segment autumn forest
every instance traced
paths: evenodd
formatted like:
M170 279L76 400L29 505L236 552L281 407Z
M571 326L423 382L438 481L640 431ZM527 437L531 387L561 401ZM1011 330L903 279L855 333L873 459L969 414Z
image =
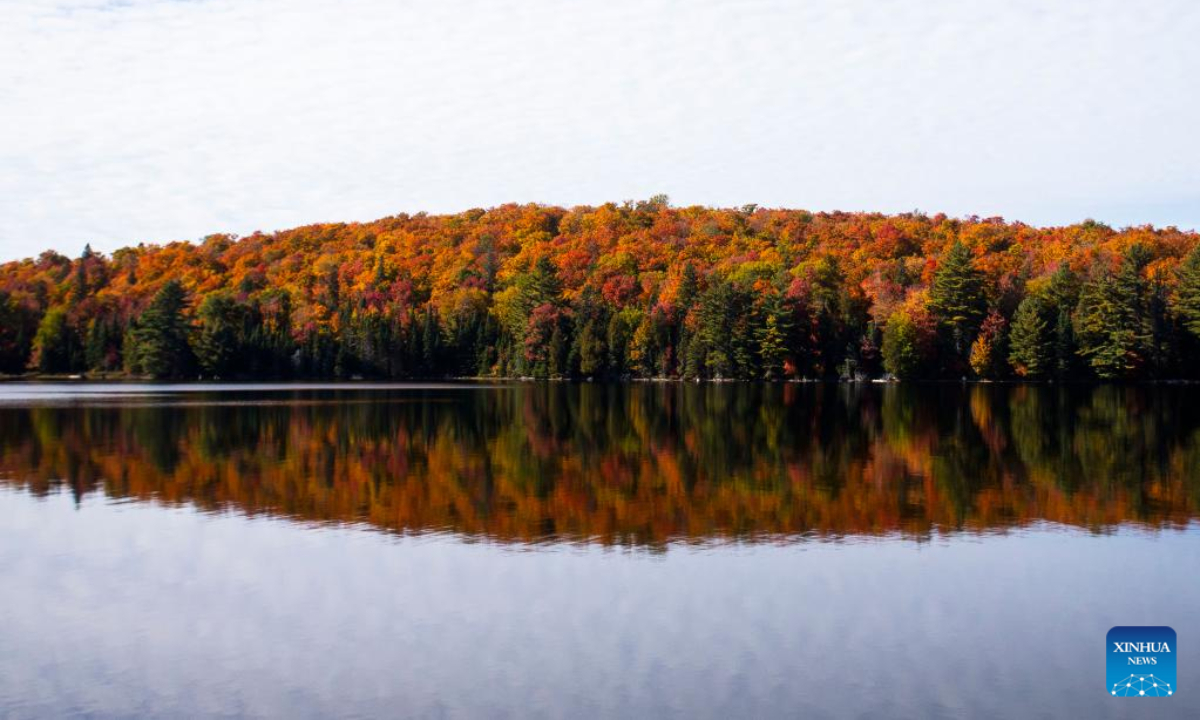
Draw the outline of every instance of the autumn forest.
M367 223L327 224L246 236L212 235L201 241L127 247L106 256L86 248L74 259L55 252L0 265L0 373L224 379L490 377L776 379L924 378L1145 380L1199 377L1200 366L1187 361L1200 350L1200 234L1171 228L1135 227L1118 230L1093 221L1043 229L995 218L809 212L785 209L674 207L661 195L645 201L572 208L514 204L447 215L399 215Z

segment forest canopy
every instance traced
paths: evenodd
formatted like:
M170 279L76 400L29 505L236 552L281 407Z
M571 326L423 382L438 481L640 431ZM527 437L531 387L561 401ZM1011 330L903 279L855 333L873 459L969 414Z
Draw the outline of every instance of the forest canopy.
M817 213L789 209L673 207L660 195L647 201L574 208L511 204L449 215L403 214L366 223L312 225L284 231L123 248L107 256L85 248L76 259L49 250L36 258L0 264L0 373L123 373L160 378L426 378L463 376L596 378L816 379L929 378L1137 380L1198 377L1200 342L1200 234L1146 226L1115 229L1094 221L1042 229L1001 219L921 214Z

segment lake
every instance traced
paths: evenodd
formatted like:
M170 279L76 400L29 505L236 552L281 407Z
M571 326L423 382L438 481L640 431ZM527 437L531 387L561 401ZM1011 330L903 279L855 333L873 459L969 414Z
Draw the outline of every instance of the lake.
M382 385L195 385L0 384L0 716L9 717L813 717L1198 717L1200 705L1200 388L1189 386L1046 387L1017 385L562 383ZM1112 698L1105 689L1105 633L1116 625L1169 625L1178 633L1178 692L1170 698Z

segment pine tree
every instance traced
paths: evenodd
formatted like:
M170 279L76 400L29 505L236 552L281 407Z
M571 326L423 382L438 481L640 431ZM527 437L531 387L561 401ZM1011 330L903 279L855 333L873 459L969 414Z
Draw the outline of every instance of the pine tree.
M1135 378L1147 364L1152 352L1152 321L1147 314L1147 285L1141 273L1150 258L1143 246L1135 245L1128 252L1117 274L1101 269L1083 288L1077 313L1078 321L1079 354L1086 359L1098 377L1105 379Z
M579 366L580 374L585 377L593 377L603 375L606 369L606 350L605 345L596 329L596 320L588 319L578 337L579 351Z
M422 358L423 369L426 376L443 375L443 369L439 367L442 346L441 329L438 317L431 307L427 306L425 310L424 319Z
M758 348L765 379L771 380L779 378L783 373L783 365L787 355L787 348L785 342L786 334L782 331L776 314L771 313L766 316L764 324L759 333L758 342Z
M556 304L560 301L561 283L558 277L557 269L551 259L547 256L541 256L535 264L532 273L525 277L523 290L530 307L535 307L548 303Z
M75 265L75 277L72 289L72 300L77 304L81 302L87 297L89 290L87 267L87 262L91 255L90 245L85 247L84 253Z
M1177 323L1171 315L1169 307L1169 291L1161 273L1156 273L1149 287L1147 300L1148 330L1150 335L1148 352L1150 367L1156 377L1166 377L1178 370L1179 346L1179 336Z
M1061 380L1073 378L1078 371L1079 357L1073 315L1079 304L1081 289L1080 277L1063 262L1052 275L1043 300L1047 322L1053 321L1052 335L1053 355L1053 373Z
M1060 380L1072 377L1077 364L1078 348L1071 311L1066 307L1061 307L1058 312L1054 333L1054 371Z
M1050 342L1050 330L1046 317L1046 306L1038 296L1030 295L1023 299L1017 309L1012 325L1009 338L1010 342L1009 362L1017 375L1022 378L1037 379L1042 377L1050 370L1053 360L1052 353L1053 347Z
M1187 257L1177 270L1177 284L1174 302L1174 311L1181 319L1185 328L1196 338L1200 340L1200 246L1197 246Z
M699 343L698 347L691 348L693 353L703 353L703 368L696 371L716 378L729 377L735 368L734 346L731 329L734 312L734 302L732 286L727 280L715 280L701 296L699 308L699 323L693 344Z
M188 341L188 327L183 314L185 294L181 284L175 279L165 284L155 296L147 310L139 319L126 346L126 350L130 357L131 369L159 378L176 378L190 375L193 364L193 356Z
M930 290L930 308L950 334L952 350L956 364L960 362L984 314L985 304L982 273L975 269L971 251L960 241L956 241L941 259Z
M90 370L105 371L117 369L114 359L120 356L120 342L122 334L117 320L98 317L89 322L85 344L85 367Z
M683 370L682 374L685 379L699 379L704 376L707 362L707 350L705 344L696 332L692 332L687 335L681 348L683 354L682 363Z
M201 326L195 342L195 353L201 369L209 377L229 377L234 375L234 362L245 362L245 357L238 345L234 301L227 293L213 293L206 297L200 306L198 313Z
M680 307L685 309L691 306L697 295L699 289L697 272L691 262L687 260L682 269L677 294L677 299L676 304Z
M549 377L562 377L565 373L566 343L562 323L555 323L547 350L547 364Z
M0 373L18 373L23 371L29 358L30 349L28 340L35 332L35 324L33 314L22 306L9 292L0 289Z
M809 298L815 337L813 365L818 375L828 378L836 377L847 355L848 324L847 319L848 305L846 293L846 278L837 259L827 254L819 260L811 273Z
M1044 301L1048 312L1056 313L1060 309L1065 308L1070 311L1074 310L1078 304L1081 288L1080 277L1063 262L1050 277L1050 282L1045 294Z
M691 332L685 320L694 304L699 291L698 274L690 261L685 261L681 274L676 298L674 323L669 331L669 343L676 366L674 370L684 377L690 376L688 370L689 354L692 343Z
M629 345L637 325L640 319L638 311L628 308L611 314L607 330L607 342L609 357L608 365L612 372L618 375L623 375L628 371L629 357Z
M659 351L658 338L658 324L653 313L644 313L640 322L636 328L630 341L630 349L629 358L632 369L644 376L651 376L659 371L658 360Z

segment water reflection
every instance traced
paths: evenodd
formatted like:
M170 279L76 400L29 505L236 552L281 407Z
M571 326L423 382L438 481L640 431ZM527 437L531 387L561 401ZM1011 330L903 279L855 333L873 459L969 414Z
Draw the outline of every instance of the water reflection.
M411 533L440 531L513 542L577 540L657 546L675 540L773 541L811 535L833 537L898 533L919 539L941 532L976 532L1048 521L1101 531L1127 522L1152 527L1184 527L1200 505L1200 391L1190 388L1105 387L686 384L584 385L549 383L494 387L258 388L102 396L0 404L0 478L40 495L68 485L77 498L100 491L112 497L194 504L204 509L278 514L309 521L364 522L381 529Z

